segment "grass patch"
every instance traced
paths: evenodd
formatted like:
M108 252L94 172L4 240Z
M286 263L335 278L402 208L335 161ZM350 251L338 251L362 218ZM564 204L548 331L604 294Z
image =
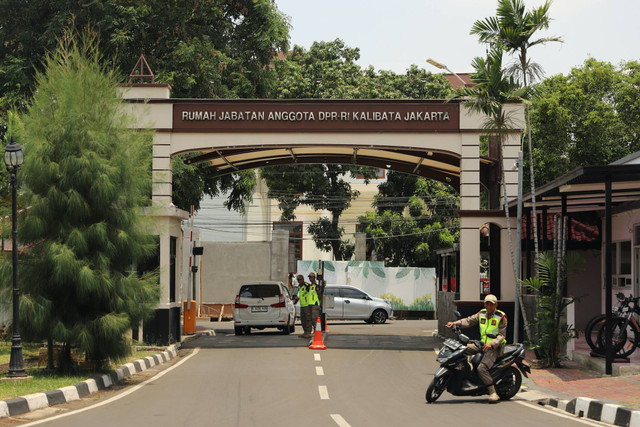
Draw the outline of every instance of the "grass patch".
M15 381L4 380L0 382L0 400L5 400L11 398L37 393L44 392L72 385L85 380L89 377L85 375L64 375L53 372L48 372L43 368L28 368L24 371L33 378L27 380Z
M39 349L41 346L41 344L26 343L22 343L22 348L23 358L25 359L38 356ZM0 365L10 363L11 342L0 342Z
M118 368L124 364L163 352L158 348L147 349L143 347L139 349L134 348L134 353L120 363L111 363L105 371L80 370L74 374L63 374L46 370L46 361L43 367L38 365L38 354L42 344L23 343L23 355L25 371L27 375L34 378L22 381L0 381L0 400L53 390L63 387L70 386L82 381ZM10 359L11 343L0 342L0 377L5 379Z

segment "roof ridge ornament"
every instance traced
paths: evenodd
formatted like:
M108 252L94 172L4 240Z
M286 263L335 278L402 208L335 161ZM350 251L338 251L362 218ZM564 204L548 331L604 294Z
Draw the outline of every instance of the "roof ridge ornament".
M129 76L129 84L133 83L135 79L139 79L138 83L143 84L145 83L145 78L151 78L151 84L155 84L155 77L148 64L143 54L141 54L132 71Z

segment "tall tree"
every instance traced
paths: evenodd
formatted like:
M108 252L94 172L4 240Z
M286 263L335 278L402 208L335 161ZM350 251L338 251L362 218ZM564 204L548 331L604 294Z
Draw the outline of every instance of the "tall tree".
M71 28L91 28L98 40L100 50L106 59L125 73L132 69L141 53L146 56L159 81L171 84L175 97L262 97L271 90L273 70L269 66L277 51L287 51L289 25L288 20L271 0L209 0L192 2L161 0L108 0L96 2L79 2L75 0L46 0L35 2L8 0L0 3L0 71L0 86L6 91L27 98L33 92L35 71L42 70L45 53L56 49L56 38Z
M507 52L517 53L519 59L508 71L519 79L525 87L544 75L541 65L531 61L528 55L529 48L549 42L562 42L561 37L547 37L532 39L536 33L549 27L550 23L549 10L551 2L547 1L539 7L529 11L525 11L525 4L523 0L499 0L497 11L497 17L491 17L474 23L471 33L479 36L480 41L490 43L500 43ZM527 135L529 155L531 199L532 203L535 255L538 256L538 237L533 154L529 108L529 104L525 102L525 118L527 126Z
M21 174L26 205L30 207L20 220L20 242L29 250L21 258L21 316L27 333L64 343L64 367L68 367L72 345L86 353L88 359L103 362L108 358L118 360L131 351L126 332L152 313L158 302L159 292L156 273L139 276L131 267L156 251L155 239L143 222L142 208L150 204L150 136L130 129L131 120L124 116L116 87L117 77L103 67L93 40L80 45L68 38L46 61L45 72L37 75L37 89L24 119L24 130L19 142L24 146L25 160ZM4 264L1 277L7 282L9 266Z
M322 98L345 99L375 99L379 98L392 99L422 98L441 99L449 94L450 86L443 75L431 73L413 64L404 75L388 71L377 71L371 66L363 70L356 62L360 57L359 49L349 47L340 38L327 42L314 42L308 50L296 45L286 57L274 61L274 67L278 82L274 95L278 98Z
M370 212L358 218L363 230L372 241L372 245L378 255L383 257L390 266L433 266L436 261L438 249L449 247L459 239L459 220L455 212L459 205L459 195L448 185L426 178L391 171L386 182L379 185L379 194L374 203L378 212Z
M580 67L573 68L569 74L553 76L537 86L537 94L531 105L532 135L535 142L534 159L537 166L535 179L539 182L548 182L580 166L594 166L610 163L640 149L640 116L634 113L640 112L640 65L636 60L616 66L590 58Z

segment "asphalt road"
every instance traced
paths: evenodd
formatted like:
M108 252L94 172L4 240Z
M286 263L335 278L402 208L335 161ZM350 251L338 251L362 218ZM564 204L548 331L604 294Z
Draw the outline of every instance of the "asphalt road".
M601 425L542 408L530 402L525 391L512 400L492 405L486 403L486 397L458 398L445 392L435 404L425 404L425 390L437 367L433 349L440 343L431 336L435 322L419 321L392 321L384 325L338 322L329 325L330 333L326 340L327 350L319 351L309 350L307 341L295 335L286 336L271 332L259 332L235 337L231 324L211 324L216 330L216 336L203 336L185 345L178 358L124 387L86 399L83 404L65 405L30 415L41 420L26 425L61 426L136 426L336 426L443 425L452 424L482 426L511 425L517 422L519 427L544 425L551 426ZM14 426L27 420L16 420Z

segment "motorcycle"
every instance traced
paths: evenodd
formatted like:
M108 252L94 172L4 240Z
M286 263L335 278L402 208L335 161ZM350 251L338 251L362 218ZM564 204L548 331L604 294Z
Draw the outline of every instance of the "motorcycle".
M472 340L462 332L458 325L454 325L452 329L456 335L456 339L450 338L445 340L436 358L440 365L426 391L426 400L430 403L435 402L445 390L456 396L477 396L488 394L487 386L483 383L478 375L477 368L483 358L483 352L481 351L472 357L470 366L465 351L469 342L474 343L479 349L483 346L480 341ZM505 346L503 355L497 359L489 371L492 377L496 392L501 400L507 400L513 397L520 389L523 375L528 378L530 367L524 363L524 346L519 344ZM461 318L460 313L456 311L457 318ZM495 335L487 334L491 338L495 338Z

